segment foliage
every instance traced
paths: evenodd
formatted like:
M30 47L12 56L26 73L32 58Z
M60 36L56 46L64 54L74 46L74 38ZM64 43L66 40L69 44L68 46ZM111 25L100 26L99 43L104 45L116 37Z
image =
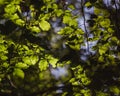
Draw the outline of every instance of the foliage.
M119 34L120 26L120 21L119 17L120 13L119 1L112 0L108 0L109 4L105 3L105 0L1 0L0 3L0 95L3 96L53 96L120 96L120 74L119 70L120 66L120 32ZM94 13L88 13L84 10L94 9ZM88 15L89 19L86 19ZM91 43L95 43L92 46Z

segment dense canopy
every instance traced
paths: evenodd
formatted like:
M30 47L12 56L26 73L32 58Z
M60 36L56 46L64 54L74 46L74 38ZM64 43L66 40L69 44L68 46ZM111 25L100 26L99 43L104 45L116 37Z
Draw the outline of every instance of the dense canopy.
M120 32L120 0L0 0L0 96L120 96Z

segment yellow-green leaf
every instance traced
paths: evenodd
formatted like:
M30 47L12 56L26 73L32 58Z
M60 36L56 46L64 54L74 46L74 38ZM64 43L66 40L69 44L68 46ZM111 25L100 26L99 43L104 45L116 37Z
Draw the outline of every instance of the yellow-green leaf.
M98 61L103 62L104 61L104 57L102 56L101 55L98 59Z
M22 79L23 79L25 75L23 71L23 70L17 68L15 69L14 70L13 75L18 77Z
M46 70L48 66L48 62L45 60L41 60L39 63L39 67L41 71Z
M22 59L24 63L25 63L30 65L31 63L31 61L29 57L23 57L23 59Z
M0 5L3 5L5 1L6 0L0 0Z
M31 56L30 59L32 65L36 64L36 63L38 60L38 56Z
M34 26L30 28L31 30L32 31L37 33L40 32L40 28L36 26Z
M106 19L102 21L101 20L100 25L103 27L109 27L110 25L110 20L108 19Z
M120 89L116 86L112 86L110 89L110 91L116 94L117 95L119 95L120 93Z
M8 4L5 8L5 12L11 14L15 13L16 12L16 8L14 4Z
M85 5L86 7L90 7L92 4L89 2L88 1Z
M25 23L22 19L18 19L14 22L17 24L21 26L24 26L25 24Z
M24 69L28 68L28 65L24 63L20 62L19 62L14 66L18 68Z
M63 18L63 23L67 24L71 21L71 17L70 16L66 16L66 14Z
M42 20L39 24L40 28L44 31L46 31L50 30L51 26L50 26L49 22L48 22L44 20Z
M2 60L7 60L8 58L8 57L4 55L0 57Z

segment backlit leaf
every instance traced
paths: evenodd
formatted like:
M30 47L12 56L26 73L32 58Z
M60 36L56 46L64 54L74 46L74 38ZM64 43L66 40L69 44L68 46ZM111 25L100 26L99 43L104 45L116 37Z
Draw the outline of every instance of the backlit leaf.
M71 17L70 16L66 16L66 14L63 18L63 23L67 24L71 21Z
M28 65L24 63L20 62L19 62L14 66L21 69L25 69L28 68Z
M11 4L8 4L5 8L5 12L11 14L15 13L16 12L16 8L15 5Z
M41 31L39 27L35 26L33 26L29 29L31 29L31 31L38 33Z
M0 0L0 5L3 5L5 1L6 0Z
M23 57L23 59L22 59L24 63L28 64L32 64L31 63L30 57L26 56L28 57Z
M110 25L110 20L108 19L106 19L102 21L101 20L100 25L103 27L109 27Z
M40 28L44 31L46 31L50 30L51 26L50 26L49 22L48 22L44 20L42 20L39 24Z
M45 60L40 60L39 65L39 67L41 71L46 70L48 66L48 62Z
M120 93L120 89L116 86L112 86L110 89L110 91L116 94L117 95L119 95Z
M92 4L89 2L88 1L85 5L86 7L90 7Z
M22 79L24 79L25 74L24 74L23 70L19 69L20 68L15 68L13 74L13 75L18 77Z

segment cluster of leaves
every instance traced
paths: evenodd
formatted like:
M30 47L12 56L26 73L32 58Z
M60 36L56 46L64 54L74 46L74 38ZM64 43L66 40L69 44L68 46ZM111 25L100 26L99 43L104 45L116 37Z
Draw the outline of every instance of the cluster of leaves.
M15 96L28 96L32 95L39 96L52 96L56 95L67 96L99 96L120 95L120 84L119 82L120 74L119 70L120 66L120 51L119 53L120 43L118 36L117 38L118 33L116 27L119 21L113 20L109 8L102 0L92 0L85 2L82 0L79 2L76 0L70 0L71 3L67 2L67 0L35 0L37 1L29 0L1 0L0 3L0 40L0 95ZM79 28L78 22L79 18L85 18L84 7L89 9L94 6L94 14L90 12L90 16L95 15L93 19L92 16L89 21L93 23L92 26L88 25L89 32L84 32L83 28ZM95 52L92 56L92 54L88 55L86 61L80 59L81 55L85 54L84 50L83 53L81 49L85 44L85 43L89 44L89 42L97 42L92 48ZM67 65L70 67L65 69L61 71L68 71L67 76L59 77L59 80L55 78L52 72L61 72L59 69ZM75 5L77 4L81 5L81 13L76 16L74 14L75 11L78 11ZM61 28L58 32L54 32L55 28L53 23L59 23L57 27ZM114 14L120 8L116 9L112 7ZM86 20L82 20L84 21L84 27L86 28L85 24ZM89 33L93 35L92 37L89 37ZM116 5L115 1L111 6ZM51 64L53 67L51 70ZM54 69L56 71L50 71Z

